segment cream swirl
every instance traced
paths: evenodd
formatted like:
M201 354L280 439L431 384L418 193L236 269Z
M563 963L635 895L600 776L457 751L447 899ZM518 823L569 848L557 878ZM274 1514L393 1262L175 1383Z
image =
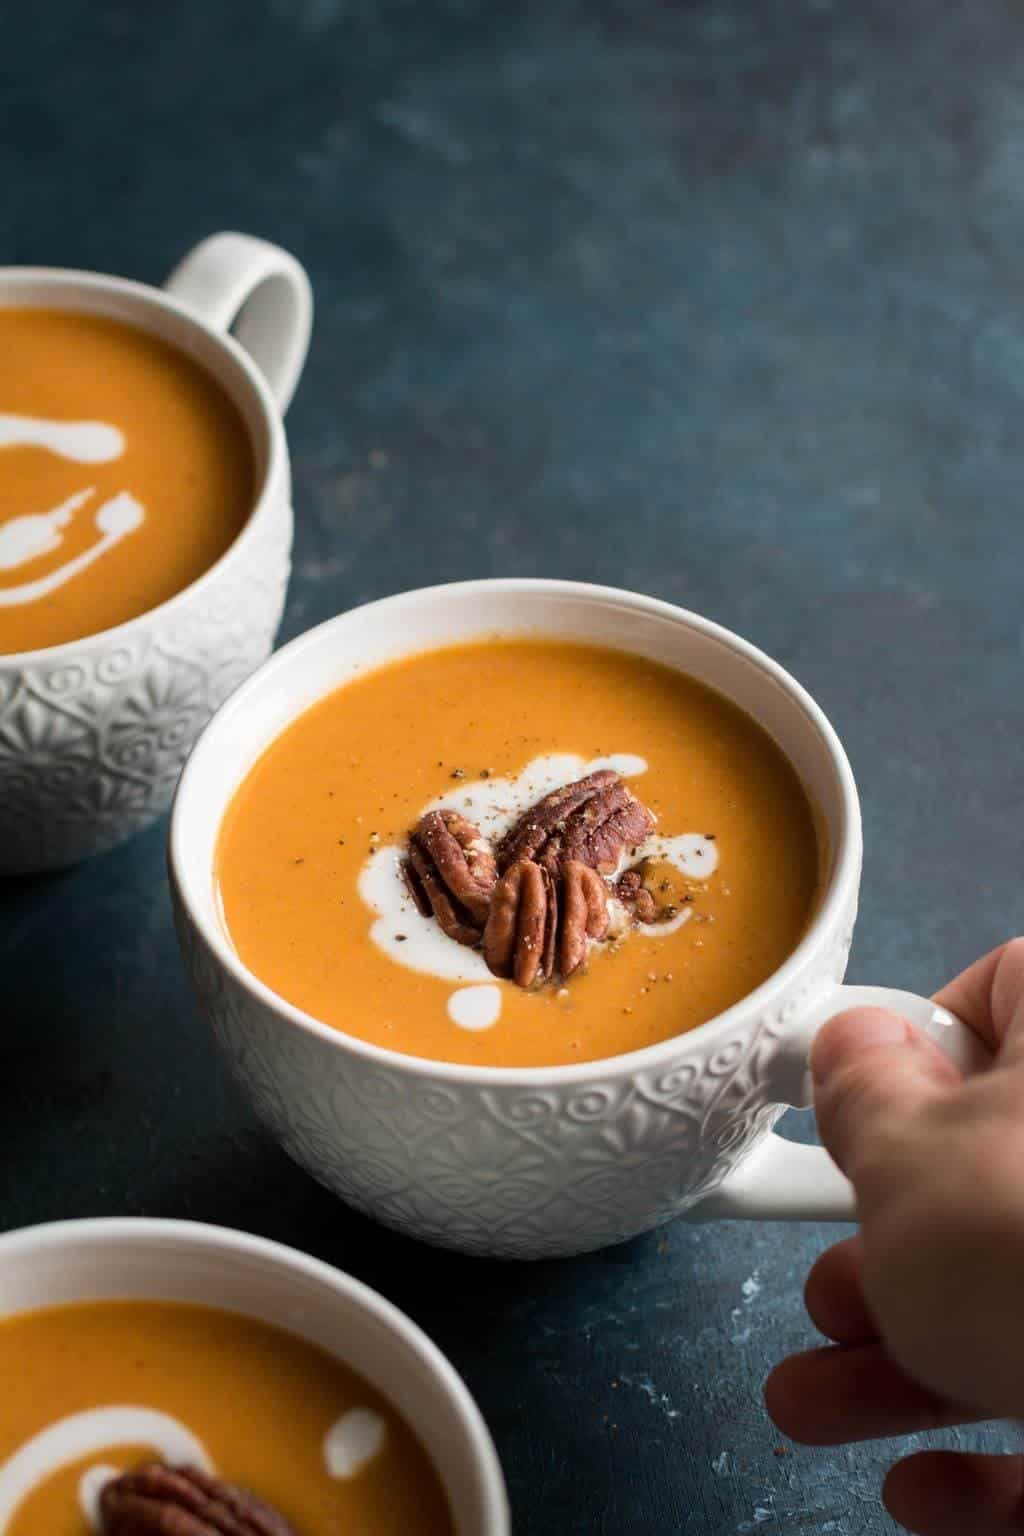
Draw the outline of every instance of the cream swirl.
M203 1444L181 1422L166 1414L135 1405L118 1405L83 1411L60 1420L28 1439L0 1468L0 1536L4 1535L15 1512L26 1497L62 1467L86 1457L117 1446L142 1445L153 1448L165 1461L191 1464L209 1473L215 1470ZM95 1466L84 1474L80 1487L80 1502L87 1519L95 1519L101 1482Z

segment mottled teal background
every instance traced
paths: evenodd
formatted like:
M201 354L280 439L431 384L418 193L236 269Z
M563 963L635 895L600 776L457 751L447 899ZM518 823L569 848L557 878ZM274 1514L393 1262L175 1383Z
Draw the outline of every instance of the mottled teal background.
M93 267L158 282L189 244L221 226L254 231L291 247L310 268L319 305L313 351L289 420L299 521L287 636L357 601L427 581L486 574L559 574L638 587L711 614L776 654L818 696L846 739L865 799L867 877L850 976L927 990L1023 923L1021 448L1024 328L1024 14L1008 1L692 0L548 0L525 6L475 0L193 0L173 6L53 0L4 8L0 77L0 260ZM826 1452L783 1447L759 1404L768 1365L810 1337L799 1300L803 1272L834 1233L820 1228L677 1227L594 1258L522 1268L462 1260L414 1246L349 1213L284 1160L227 1084L182 978L170 925L161 828L64 878L0 884L0 1225L95 1213L145 1212L222 1221L291 1242L352 1270L408 1309L453 1357L487 1414L507 1471L518 1532L533 1536L778 1532L870 1536L893 1530L876 1501L892 1443ZM970 1436L991 1447L1010 1443L999 1427Z

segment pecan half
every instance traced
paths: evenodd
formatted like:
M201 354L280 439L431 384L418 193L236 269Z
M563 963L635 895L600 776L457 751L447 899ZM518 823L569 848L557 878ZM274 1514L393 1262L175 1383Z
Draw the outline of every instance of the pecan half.
M493 973L527 988L547 980L556 973L566 979L577 971L586 958L588 938L603 939L608 931L607 889L601 877L589 866L570 860L558 874L530 860L518 860L497 882L482 940L484 959Z
M109 1482L100 1495L100 1512L105 1536L296 1536L294 1529L282 1515L250 1493L190 1467L170 1467L160 1463L148 1463Z
M456 811L446 809L425 814L410 835L409 853L403 871L410 892L419 910L426 916L433 915L448 936L466 945L477 945L486 922L496 878L496 868L493 850L478 828Z
M564 865L562 880L561 918L558 949L558 969L563 979L568 979L586 960L588 939L603 940L609 930L608 891L600 875L589 866L571 859Z
M596 794L618 781L619 776L612 770L600 770L550 793L525 812L499 845L498 858L499 867L503 873L521 858L533 859L544 847L550 837L563 826L567 818Z
M509 868L495 886L482 942L484 959L495 976L514 979L519 986L528 987L549 977L553 967L558 914L557 892L551 873L532 861L523 858Z
M623 852L641 843L653 829L656 821L613 769L599 770L547 795L521 817L500 845L498 860L502 872L520 859L529 857L555 873L571 860L581 862L603 874L613 873Z

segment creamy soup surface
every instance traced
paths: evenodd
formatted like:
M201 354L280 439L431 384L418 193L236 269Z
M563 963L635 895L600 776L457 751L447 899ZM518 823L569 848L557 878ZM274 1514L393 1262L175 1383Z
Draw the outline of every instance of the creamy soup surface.
M244 525L254 498L252 449L240 414L219 385L196 363L157 338L107 317L59 310L0 306L0 653L27 651L82 638L139 616L189 586L226 551Z
M552 1065L598 1060L641 1048L697 1027L752 991L783 963L807 929L821 885L824 854L807 797L787 759L762 729L730 702L691 678L622 652L554 640L496 638L416 655L357 677L299 717L270 745L235 793L220 831L216 874L226 927L242 961L276 992L324 1023L398 1051L445 1061L497 1066ZM644 873L674 920L630 929L619 941L591 945L586 968L567 981L528 990L490 974L479 951L454 942L416 909L400 872L409 830L435 803L458 810L496 840L520 812L550 790L600 766L613 765L658 820Z
M0 1320L0 1374L8 1387L0 1396L0 1536L96 1536L98 1493L111 1475L153 1460L192 1465L253 1493L290 1521L298 1536L357 1533L361 1536L443 1536L454 1531L445 1494L425 1451L388 1402L362 1378L308 1342L262 1322L216 1309L154 1301L104 1301L43 1308Z

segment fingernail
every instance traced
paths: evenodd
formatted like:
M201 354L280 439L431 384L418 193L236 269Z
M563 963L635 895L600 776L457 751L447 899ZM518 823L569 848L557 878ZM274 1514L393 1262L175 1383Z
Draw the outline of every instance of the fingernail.
M910 1029L906 1020L884 1010L873 1008L859 1008L836 1016L823 1027L813 1042L810 1055L811 1074L816 1084L823 1085L839 1066L861 1051L877 1047L906 1044L910 1037Z

